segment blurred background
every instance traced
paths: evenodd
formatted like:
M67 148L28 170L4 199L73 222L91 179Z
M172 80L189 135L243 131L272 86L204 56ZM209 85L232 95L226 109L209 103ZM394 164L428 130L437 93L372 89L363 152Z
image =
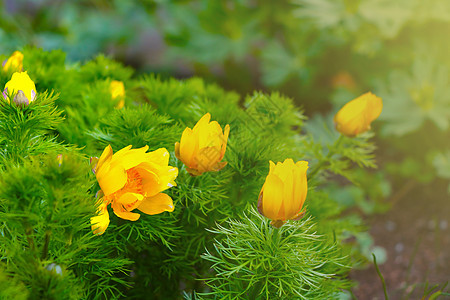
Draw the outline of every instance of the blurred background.
M177 1L157 0L127 1L89 0L70 1L58 0L3 0L0 15L0 53L8 55L27 46L35 46L46 50L61 49L67 53L67 61L72 64L80 64L102 53L136 69L136 73L154 72L163 77L185 78L198 76L244 95L255 90L269 91L277 90L293 99L309 116L308 132L326 143L329 134L324 129L323 123L331 124L334 113L346 102L369 90L383 98L384 107L380 119L372 125L376 134L378 170L362 172L357 180L358 186L336 186L335 200L361 215L369 226L369 234L361 238L360 243L368 243L375 250L392 299L409 299L417 289L423 290L437 284L441 286L450 278L450 109L450 0L270 0L181 0ZM351 277L360 283L353 291L357 299L383 299L383 291L374 267L369 265L365 269L352 271Z

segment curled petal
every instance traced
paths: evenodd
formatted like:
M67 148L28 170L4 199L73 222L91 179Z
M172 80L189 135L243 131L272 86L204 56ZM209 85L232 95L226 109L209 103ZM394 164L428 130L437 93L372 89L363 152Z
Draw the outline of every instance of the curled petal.
M171 212L175 209L174 208L173 202L171 197L166 194L162 193L160 193L152 197L146 198L145 198L142 202L138 207L139 210L147 214L152 215L159 214L166 211Z
M140 214L129 212L122 204L117 201L113 201L111 205L115 214L119 217L126 220L135 221L139 219L140 218Z

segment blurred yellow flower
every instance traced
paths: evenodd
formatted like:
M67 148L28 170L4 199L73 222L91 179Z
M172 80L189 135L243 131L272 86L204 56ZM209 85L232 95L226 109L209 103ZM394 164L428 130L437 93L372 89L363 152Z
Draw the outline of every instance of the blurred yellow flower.
M31 80L26 71L24 72L15 72L12 76L11 80L6 83L3 93L4 98L8 100L8 94L13 96L14 102L18 105L27 105L31 102L35 100L36 94L36 88L34 82Z
M125 90L124 85L122 81L112 80L110 84L110 86L111 98L114 100L119 100L119 101L116 106L116 108L120 109L124 107L125 101Z
M352 137L369 130L371 122L378 118L381 113L383 105L382 99L378 97L370 92L368 92L345 104L337 113L334 118L335 125L337 130L344 135Z
M107 146L99 159L95 169L95 173L103 195L102 199L103 203L99 209L99 215L91 219L91 224L99 228L95 233L102 234L108 225L109 221L106 208L109 203L118 217L124 219L134 221L139 220L140 214L131 211L137 209L144 213L152 215L161 213L165 211L173 212L174 206L171 197L161 192L177 184L174 181L178 174L178 169L168 165L169 159L169 154L167 150L163 148L147 153L148 146L137 149L131 149L131 144L114 154L111 146Z
M196 124L193 129L189 128L186 128L183 133L180 142L175 144L175 156L186 165L188 172L192 175L197 176L209 171L217 171L223 168L226 164L226 162L221 162L225 154L230 128L227 123L223 132L221 126L215 121L210 122L211 115L207 113Z
M15 51L8 59L4 61L3 66L3 71L7 72L7 71L11 70L15 72L21 72L23 68L23 54L19 51Z
M279 228L288 220L296 220L303 216L302 208L306 198L307 192L307 177L306 173L308 168L308 161L301 161L294 163L292 159L286 159L283 163L279 162L276 165L270 160L270 171L260 192L258 200L258 211L264 216L272 220L271 224L275 227Z

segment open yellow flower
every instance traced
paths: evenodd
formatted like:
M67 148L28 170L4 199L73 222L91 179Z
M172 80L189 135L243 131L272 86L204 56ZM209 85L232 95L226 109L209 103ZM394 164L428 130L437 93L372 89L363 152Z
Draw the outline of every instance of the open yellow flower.
M301 161L294 163L292 159L286 159L283 163L279 162L276 165L270 160L270 171L260 192L258 200L258 211L264 216L272 220L271 224L275 227L280 227L288 220L296 220L303 216L302 208L306 198L307 192L307 177L306 173L308 168L308 161Z
M111 98L114 100L119 100L119 101L116 106L116 108L120 109L124 107L125 102L124 97L125 99L125 90L124 85L122 81L113 80L112 82L111 80L110 86Z
M23 68L23 61L24 55L19 51L15 51L8 59L4 61L3 66L3 71L7 72L7 71L11 70L17 72L21 72Z
M3 93L4 98L9 101L8 94L13 96L14 102L18 105L27 105L31 102L35 100L36 96L36 88L34 82L31 80L26 71L24 72L15 72L12 76L11 80L6 83Z
M337 113L334 118L335 125L337 130L344 135L352 137L369 130L371 122L378 118L381 113L383 105L382 99L378 97L370 92L368 92L345 104Z
M95 169L95 173L103 195L101 200L103 203L99 209L99 216L90 219L95 233L102 234L108 225L109 221L106 208L109 203L118 217L124 219L134 221L139 220L140 213L131 212L135 209L150 215L159 214L165 211L172 212L174 209L173 201L167 194L161 193L165 190L177 184L174 181L178 174L178 169L168 165L169 159L169 154L167 150L163 148L147 153L148 146L137 149L131 149L131 144L114 154L111 146L107 146L99 159Z
M186 165L188 172L192 175L197 176L209 171L217 171L223 168L226 164L226 162L221 162L225 154L230 128L231 127L227 124L223 132L221 126L215 121L210 122L211 115L207 113L196 124L193 129L189 128L186 128L183 133L180 142L175 144L175 156Z

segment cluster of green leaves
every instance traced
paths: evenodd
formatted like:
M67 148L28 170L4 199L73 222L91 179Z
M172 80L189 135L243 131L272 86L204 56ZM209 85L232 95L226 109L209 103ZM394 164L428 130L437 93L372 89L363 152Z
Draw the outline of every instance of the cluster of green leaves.
M2 130L0 188L0 248L2 277L12 280L12 285L1 290L1 298L16 299L71 299L92 298L104 296L109 297L120 293L115 284L124 282L114 274L125 272L131 261L118 255L111 240L108 246L102 241L93 236L90 229L90 217L95 215L96 201L92 192L93 180L88 163L72 146L56 142L54 133L55 125L63 121L54 105L55 96L51 93L42 93L27 107L17 107L13 101L8 102L3 98L0 105ZM9 295L14 291L18 292L10 298Z
M1 152L1 174L0 195L2 272L15 283L11 288L30 291L30 297L81 298L118 298L123 297L169 299L180 297L182 290L189 292L194 290L206 297L220 298L226 294L233 295L242 286L254 295L264 285L263 298L281 297L326 298L350 286L342 277L361 257L360 250L343 241L365 230L358 215L341 216L345 207L335 200L324 180L329 181L328 173L335 173L351 177L353 166L373 166L369 134L356 139L340 138L341 142L328 145L315 139L313 134L305 134L305 117L291 100L277 93L267 94L256 92L241 99L236 93L228 92L213 84L205 84L199 77L186 80L163 79L153 75L134 77L132 71L103 56L84 64L65 64L62 51L47 52L32 48L25 48L24 68L36 83L38 98L27 107L19 107L3 99L0 106ZM99 187L90 169L88 157L99 156L107 144L115 151L131 144L135 148L148 145L150 151L165 147L170 153L170 165L178 167L177 185L166 191L174 200L175 212L152 216L144 215L136 222L120 219L110 212L111 223L103 235L95 236L91 233L89 218L95 215ZM290 223L278 231L270 227L267 220L253 212L259 193L269 169L269 161L283 162L285 158L309 161L312 170L307 206L310 218L299 223ZM191 127L207 112L223 126L228 123L232 127L224 160L229 163L223 170L192 177L181 162L175 158L174 147L186 126ZM233 249L233 255L251 261L268 251L281 250L280 255L267 262L275 269L268 278L266 265L246 266L254 277L224 276L218 263L211 271L211 260L226 254L229 245L247 245ZM111 80L123 80L126 90L126 107L118 110L109 90ZM246 262L240 259L227 265L234 268ZM284 258L294 262L286 272ZM206 280L216 275L221 283ZM212 287L211 293L203 294L208 289L205 280ZM213 235L209 230L215 227L219 228ZM10 74L2 73L5 82ZM256 244L248 243L251 235ZM259 253L253 246L263 247ZM279 240L268 238L276 234Z
M344 286L350 287L344 276L349 269L349 257L336 245L336 241L327 241L325 237L316 234L316 226L309 218L305 218L299 222L290 222L279 229L273 228L268 220L252 209L242 221L232 220L227 221L226 228L218 224L217 229L210 230L221 240L216 239L214 243L214 251L207 251L202 257L211 263L215 273L207 282L213 291L201 294L201 297L216 299L334 299Z

